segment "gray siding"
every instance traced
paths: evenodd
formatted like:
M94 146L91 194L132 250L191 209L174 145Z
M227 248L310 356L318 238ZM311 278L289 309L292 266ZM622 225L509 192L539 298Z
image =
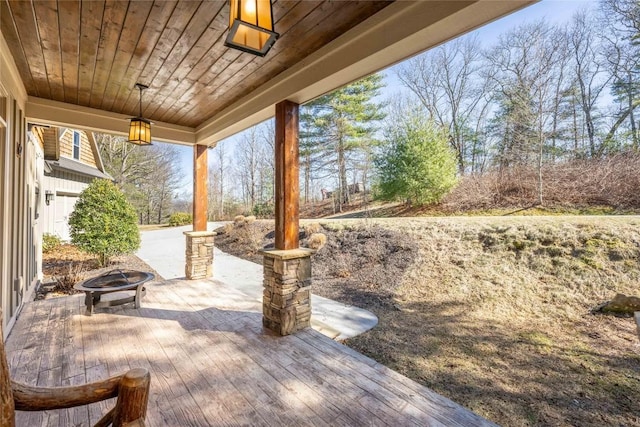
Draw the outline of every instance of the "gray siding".
M43 200L47 190L53 192L54 198L48 207L45 203L43 207L43 227L42 229L43 233L56 234L60 234L56 229L56 204L61 202L61 196L79 195L91 182L92 178L70 172L56 171L51 175L44 176L43 187L41 190ZM60 235L58 236L64 238L65 236Z

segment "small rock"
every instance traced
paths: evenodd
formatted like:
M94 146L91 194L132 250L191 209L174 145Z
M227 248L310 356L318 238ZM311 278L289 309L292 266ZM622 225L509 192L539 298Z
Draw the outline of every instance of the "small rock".
M626 314L633 315L634 312L640 311L640 298L632 296L626 296L622 294L616 294L614 298L608 303L602 307L602 312L609 313Z

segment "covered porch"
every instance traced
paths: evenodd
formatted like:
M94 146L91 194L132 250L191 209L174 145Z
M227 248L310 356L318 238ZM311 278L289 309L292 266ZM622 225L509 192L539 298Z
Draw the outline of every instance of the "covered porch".
M271 20L279 37L271 51L263 58L224 45L230 14L228 1L202 2L182 1L142 2L0 2L1 31L0 44L0 128L3 141L1 168L3 195L1 250L13 256L3 270L0 303L4 313L3 323L7 332L41 276L39 210L43 202L40 192L42 147L30 136L32 126L54 126L123 135L128 131L128 119L152 123L150 140L193 146L193 233L187 233L185 277L192 279L211 277L212 233L207 230L208 150L223 139L275 115L275 251L265 253L265 273L264 324L284 336L309 326L310 253L299 248L298 237L299 170L298 139L299 105L523 7L533 0L499 1L348 1L342 2L318 1L264 1L259 4L272 7ZM141 87L148 87L143 102ZM245 5L259 5L252 0Z
M210 280L195 281L173 280L152 283L142 308L136 310L130 305L101 310L92 316L86 316L83 296L79 295L27 303L6 344L12 377L21 382L43 386L75 385L101 379L139 367L146 368L151 374L151 388L146 426L292 425L299 426L351 425L430 426L471 426L494 425L457 404L372 360L310 329L282 338L262 327L260 304L221 282ZM83 407L45 412L17 412L16 425L93 425L113 404L108 401Z
M309 254L298 248L298 106L319 96L522 7L533 0L501 1L273 1L275 29L281 36L265 59L222 47L229 17L228 2L163 1L157 2L1 2L0 67L0 200L2 271L0 275L0 300L12 379L42 386L74 385L121 373L131 367L144 367L152 373L148 425L487 425L480 417L379 364L307 328L309 319ZM207 229L207 154L219 141L271 117L276 116L276 251L265 255L265 275L274 287L265 291L265 304L256 304L218 282L197 278L212 275L205 261L190 266L194 280L152 283L142 309L116 308L92 317L84 316L83 296L29 302L41 272L37 209L44 202L37 191L42 150L29 136L29 125L56 126L125 135L130 117L138 114L136 82L150 86L140 115L151 121L153 141L193 146L193 233L187 240L186 253L208 253L211 246ZM98 420L106 408L99 404L70 410L18 414L18 425L83 425ZM301 293L282 296L294 276ZM291 299L302 303L300 308L285 304Z

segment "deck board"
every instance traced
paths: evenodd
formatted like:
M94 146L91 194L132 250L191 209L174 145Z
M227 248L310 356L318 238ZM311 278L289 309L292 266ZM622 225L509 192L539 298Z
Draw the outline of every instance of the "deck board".
M72 385L120 374L131 368L141 367L149 370L152 378L147 422L148 426L261 426L284 425L300 426L369 425L374 426L463 425L467 426L492 424L449 400L364 356L312 330L306 330L287 337L279 337L261 327L260 303L217 281L173 281L150 283L142 308L136 310L130 305L97 310L93 316L84 315L83 295L32 302L26 304L6 344L12 377L18 381L45 386ZM17 412L17 425L93 425L114 403L100 402L83 408L37 413Z

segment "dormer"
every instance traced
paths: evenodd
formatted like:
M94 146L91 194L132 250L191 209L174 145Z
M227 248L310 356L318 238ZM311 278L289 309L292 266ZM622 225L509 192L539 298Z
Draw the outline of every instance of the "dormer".
M41 127L37 126L32 129L33 133L39 141L44 153L44 159L48 161L59 162L61 157L78 162L104 173L104 168L97 145L92 133L69 128L47 127Z
M97 164L96 154L97 150L93 150L92 143L95 145L93 137L89 138L89 134L85 131L81 131L68 128L59 128L59 135L58 139L60 147L60 156L65 157L96 168L100 169Z

